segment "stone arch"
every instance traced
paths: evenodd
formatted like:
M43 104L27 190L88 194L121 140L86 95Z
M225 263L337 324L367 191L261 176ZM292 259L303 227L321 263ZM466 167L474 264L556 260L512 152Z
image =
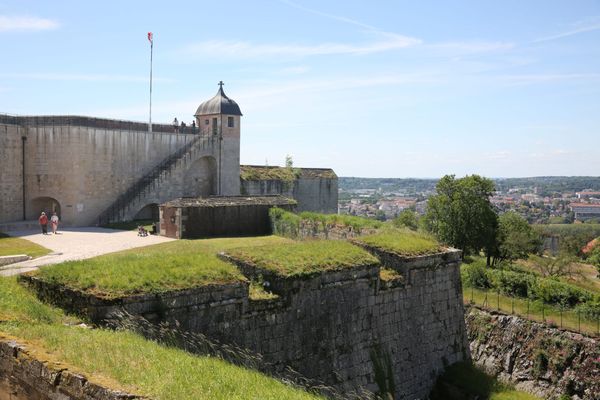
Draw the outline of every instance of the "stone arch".
M59 202L55 198L42 196L43 197L36 197L29 201L29 206L27 209L27 219L32 220L36 220L40 216L41 212L45 212L49 217L55 211L59 217L62 217L61 212L61 207Z
M185 172L183 186L183 195L186 197L204 197L217 194L217 163L214 157L210 156L206 156L200 158L192 163L188 170Z
M135 215L132 220L146 220L159 221L159 205L156 203L150 203L141 208Z

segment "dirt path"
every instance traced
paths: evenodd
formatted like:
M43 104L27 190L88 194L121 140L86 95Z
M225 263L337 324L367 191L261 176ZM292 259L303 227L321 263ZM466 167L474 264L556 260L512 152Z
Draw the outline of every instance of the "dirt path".
M37 231L22 231L10 232L10 235L23 238L50 249L53 253L31 260L9 265L0 268L0 275L5 276L27 272L36 269L40 266L59 263L64 261L90 258L103 254L175 240L160 236L138 237L136 231L127 231L90 227L88 228L66 228L55 235L43 235Z

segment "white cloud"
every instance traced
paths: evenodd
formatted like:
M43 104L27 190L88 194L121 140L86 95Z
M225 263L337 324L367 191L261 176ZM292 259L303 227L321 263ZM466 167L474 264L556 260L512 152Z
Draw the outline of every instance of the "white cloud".
M253 58L276 57L302 57L326 55L339 55L344 54L361 55L400 49L416 45L422 43L419 39L398 35L394 35L381 40L363 44L326 43L306 45L293 43L265 44L259 44L242 41L224 41L210 40L188 45L183 48L183 53L193 57L208 54L215 56L231 58Z
M595 17L591 17L585 20L579 21L572 25L571 29L564 32L549 36L540 38L531 42L536 43L550 41L567 37L583 33L595 31L600 29L600 17L596 16Z
M45 80L52 81L78 81L101 82L148 82L150 77L144 76L112 75L108 74L92 74L48 73L0 73L0 78L19 79ZM153 77L153 82L173 82L173 79L165 78Z
M17 31L38 31L57 29L60 25L57 21L49 19L25 16L6 16L0 15L0 32Z

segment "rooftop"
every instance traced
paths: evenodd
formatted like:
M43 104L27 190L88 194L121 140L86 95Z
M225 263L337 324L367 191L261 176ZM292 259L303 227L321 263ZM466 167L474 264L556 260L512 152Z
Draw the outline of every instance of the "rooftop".
M240 165L240 177L244 180L280 180L278 179L291 180L287 177L294 179L296 178L313 179L321 178L328 179L334 179L338 177L333 170L329 168L294 168L273 166Z
M209 115L213 114L242 115L241 111L237 103L226 95L223 90L223 83L222 80L219 84L219 89L217 93L213 98L202 103L200 105L196 111L195 116Z
M274 206L291 205L297 205L296 201L292 199L278 195L270 195L266 196L217 196L205 198L197 198L187 197L175 199L164 203L163 206L174 207L222 207L246 205L270 205Z

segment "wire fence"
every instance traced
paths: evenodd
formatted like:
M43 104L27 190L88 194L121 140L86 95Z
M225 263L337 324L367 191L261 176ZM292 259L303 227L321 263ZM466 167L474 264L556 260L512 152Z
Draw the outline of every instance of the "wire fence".
M539 300L534 300L507 295L502 293L498 290L484 290L471 287L465 287L463 293L463 299L465 304L472 305L486 310L501 312L507 314L520 316L532 321L541 322L553 327L580 333L591 336L600 337L600 316L591 316L577 308L573 309L558 305L558 306L549 305Z

